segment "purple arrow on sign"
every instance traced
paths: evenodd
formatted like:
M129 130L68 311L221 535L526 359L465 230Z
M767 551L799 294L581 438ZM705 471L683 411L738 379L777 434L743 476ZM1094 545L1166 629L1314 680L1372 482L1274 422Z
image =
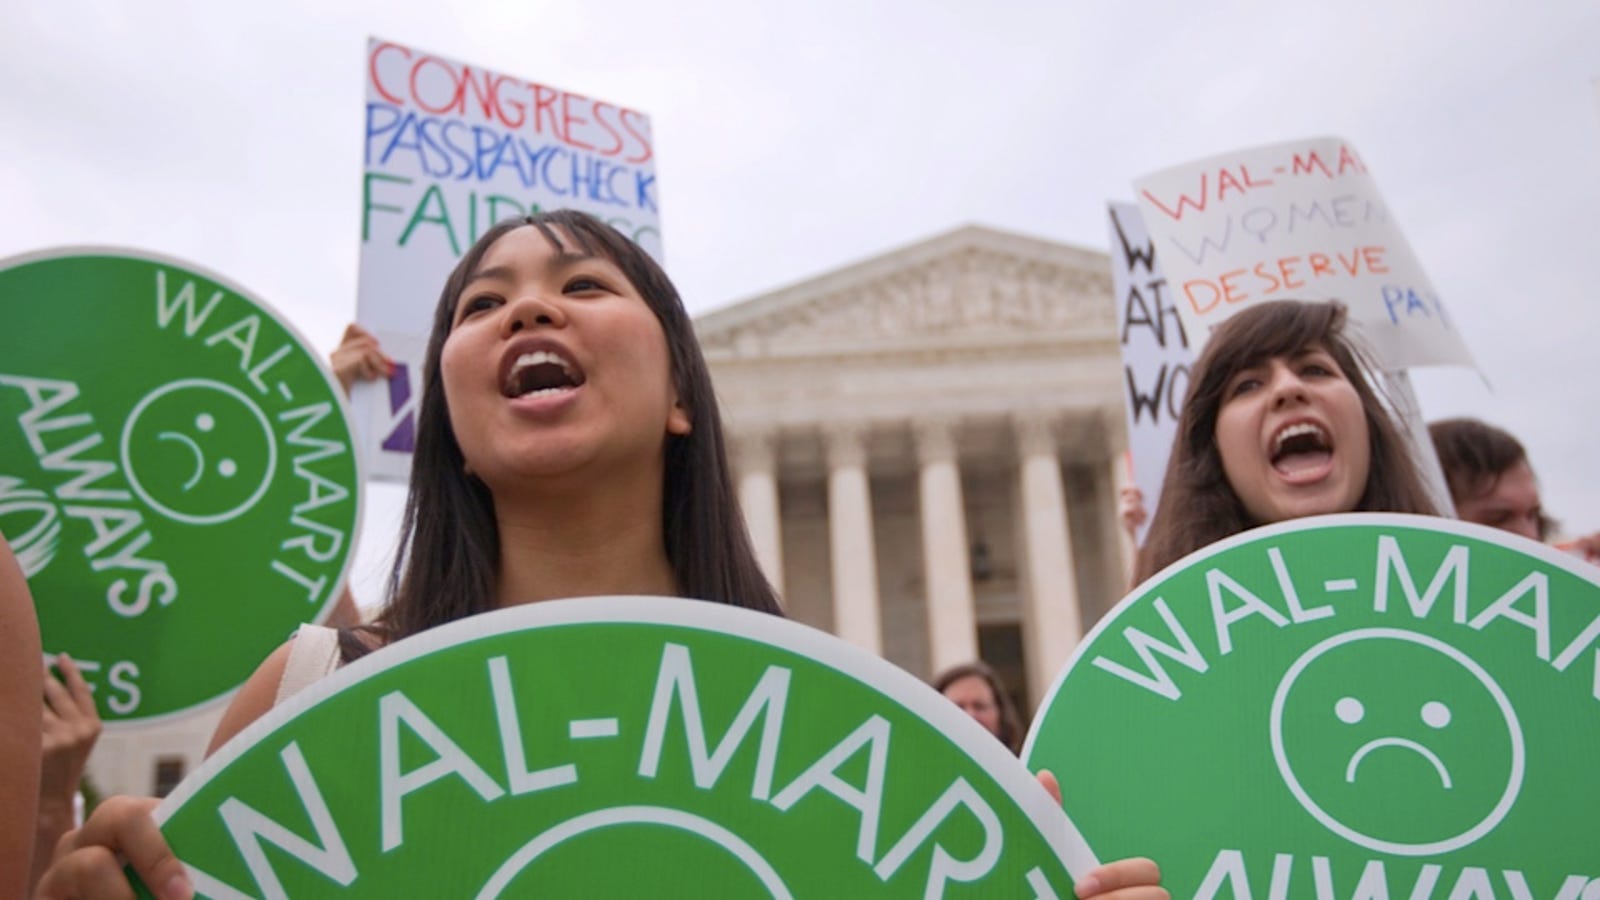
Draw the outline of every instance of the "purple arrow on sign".
M388 381L391 414L400 414L404 409L404 415L381 445L383 450L411 454L415 447L415 433L414 410L408 408L411 397L411 390L408 367L405 363L396 363Z

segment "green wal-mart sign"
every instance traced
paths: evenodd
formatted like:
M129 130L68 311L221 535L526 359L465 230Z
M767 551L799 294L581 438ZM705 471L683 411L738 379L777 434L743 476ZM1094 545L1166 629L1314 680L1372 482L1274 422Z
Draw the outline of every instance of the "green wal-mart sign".
M1053 687L1024 751L1029 765L1063 772L1064 805L1092 848L1103 856L1150 855L1159 862L1172 895L1190 898L1399 898L1600 900L1600 765L1600 568L1504 532L1439 518L1372 514L1319 517L1251 531L1187 557L1143 584L1099 625ZM1084 739L1084 722L1095 722L1095 740Z
M675 598L613 597L538 603L468 618L400 642L329 675L246 729L168 797L156 815L203 896L217 898L326 896L391 897L1071 898L1073 877L1094 864L1063 813L1015 757L959 709L902 670L815 629L754 611Z
M185 263L126 250L75 249L44 252L0 262L0 526L23 567L36 603L46 651L73 655L93 686L102 717L111 723L146 722L215 701L236 687L298 625L330 609L341 584L359 517L357 466L342 396L319 361L289 326L242 289Z

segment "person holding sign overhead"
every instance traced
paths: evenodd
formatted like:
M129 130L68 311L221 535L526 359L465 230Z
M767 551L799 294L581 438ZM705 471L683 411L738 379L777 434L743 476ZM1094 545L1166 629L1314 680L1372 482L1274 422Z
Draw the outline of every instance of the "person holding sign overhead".
M590 215L555 211L496 225L465 254L444 285L427 351L409 495L402 526L404 547L392 577L390 602L372 625L343 631L324 671L379 647L480 612L548 599L621 594L690 596L782 615L775 594L759 570L736 503L714 393L687 311L665 273L640 248ZM162 899L191 896L188 878L149 815L155 800L114 798L66 839L40 890L40 898L130 897L120 875L119 854ZM217 728L212 751L272 708L300 637L276 651L245 685ZM1164 897L1153 863L1128 859L1102 867L1078 884L1080 895L1127 900Z
M1359 511L1436 514L1400 429L1368 379L1364 356L1346 332L1347 312L1339 302L1274 301L1259 304L1233 316L1214 330L1193 369L1158 507L1136 567L1135 585L1194 551L1252 527L1313 515Z
M393 374L395 367L393 359L383 352L376 337L356 323L350 323L341 338L340 344L330 354L330 366L342 389L348 395L356 382L385 379Z

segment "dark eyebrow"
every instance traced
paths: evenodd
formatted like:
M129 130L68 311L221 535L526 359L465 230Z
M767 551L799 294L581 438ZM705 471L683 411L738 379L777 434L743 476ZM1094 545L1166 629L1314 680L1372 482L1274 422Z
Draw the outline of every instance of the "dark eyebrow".
M465 283L469 284L482 279L508 279L513 275L509 266L495 266L476 270L470 274Z
M566 266L601 258L596 254L585 252L564 249L556 255L555 259L556 265Z

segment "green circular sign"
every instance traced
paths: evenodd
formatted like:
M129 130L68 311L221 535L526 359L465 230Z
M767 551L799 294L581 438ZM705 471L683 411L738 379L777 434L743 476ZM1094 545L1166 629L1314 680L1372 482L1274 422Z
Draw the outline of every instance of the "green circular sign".
M1600 898L1600 854L1592 823L1600 792L1594 753L1600 746L1600 568L1497 530L1431 517L1355 514L1304 519L1243 534L1186 557L1136 589L1089 636L1053 686L1024 748L1028 765L1061 771L1065 809L1102 856L1150 855L1157 860L1174 897L1521 897ZM1085 741L1082 722L1096 722L1119 739Z
M226 696L300 623L322 617L338 597L359 520L359 476L343 396L316 356L285 321L237 286L185 263L127 250L63 249L0 261L0 527L18 556L35 599L47 655L69 652L93 686L101 716L110 724L147 721L184 712Z
M1066 817L1017 760L955 706L906 673L829 635L773 616L701 601L648 597L607 597L533 604L459 621L391 646L322 679L241 733L161 804L155 817L203 896L518 897L1072 897L1072 880L1094 864Z

